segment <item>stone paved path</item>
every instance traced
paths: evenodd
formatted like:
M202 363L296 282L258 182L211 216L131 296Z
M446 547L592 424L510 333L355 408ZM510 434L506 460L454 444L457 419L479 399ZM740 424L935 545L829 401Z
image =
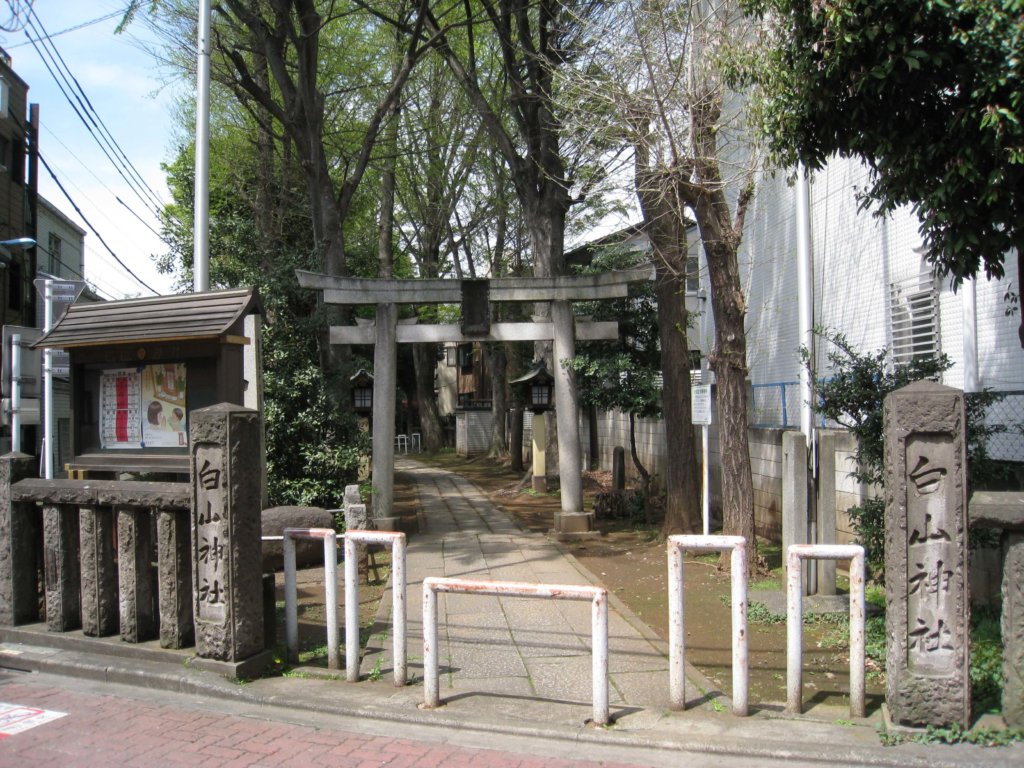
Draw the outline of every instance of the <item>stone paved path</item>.
M439 631L442 701L483 695L497 698L489 704L506 708L510 717L516 717L527 697L565 703L567 722L580 722L582 708L591 706L591 602L459 594L438 595ZM410 670L422 676L422 581L429 576L552 584L590 584L590 577L554 543L542 535L521 530L507 513L490 503L476 486L451 472L399 458L395 470L416 481L421 511L421 532L409 540L407 568ZM613 605L609 613L609 699L614 715L626 713L635 706L668 707L668 663L653 632L635 619L624 617ZM371 669L381 655L380 669L390 671L390 638L383 635L371 638L362 670ZM381 605L391 605L387 596Z

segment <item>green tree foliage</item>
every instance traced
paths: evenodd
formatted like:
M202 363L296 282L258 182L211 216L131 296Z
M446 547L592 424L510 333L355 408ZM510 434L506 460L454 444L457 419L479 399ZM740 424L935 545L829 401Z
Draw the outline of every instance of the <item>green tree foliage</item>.
M286 504L336 506L343 495L344 485L355 482L360 458L367 450L366 440L352 416L331 405L318 361L316 340L323 323L316 310L315 296L298 288L294 275L295 268L313 269L316 261L300 179L294 189L278 188L278 199L268 207L281 213L272 217L273 233L260 226L269 220L254 215L250 202L257 189L257 157L244 132L220 128L210 157L230 160L211 164L211 283L219 288L254 284L259 290L268 317L263 336L264 412L267 443L268 488L271 506ZM180 278L184 286L191 283L194 151L189 144L165 170L173 201L164 212L163 231L171 247L161 266L166 272L183 266Z
M785 164L801 160L810 168L819 168L834 154L861 157L872 169L872 185L863 192L864 205L877 204L882 214L909 203L916 212L932 263L957 281L981 272L997 278L1004 276L1004 257L1016 247L1019 277L1024 244L1024 1L1014 0L747 0L747 10L776 22L774 64L748 73L749 78L767 86L770 94L764 105L762 124L772 149Z
M821 380L813 369L812 374L818 380L816 412L848 429L857 441L855 470L850 473L859 482L881 489L884 479L884 437L883 402L888 394L913 382L928 379L937 379L953 365L947 356L918 358L904 365L894 365L886 348L868 354L856 350L841 333L817 329L817 333L828 344L827 361L831 373ZM968 490L999 474L999 467L987 456L987 440L992 435L1006 430L1005 426L986 424L984 418L987 407L1002 396L987 391L968 395L965 400L967 428ZM874 579L884 581L884 499L873 497L848 510L852 525L866 551L866 562ZM802 352L807 362L807 349Z

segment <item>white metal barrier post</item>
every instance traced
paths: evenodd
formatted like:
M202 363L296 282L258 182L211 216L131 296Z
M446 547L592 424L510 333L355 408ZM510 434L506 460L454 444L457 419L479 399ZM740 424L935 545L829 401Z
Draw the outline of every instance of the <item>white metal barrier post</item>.
M283 547L285 582L286 640L289 661L298 661L298 640L296 562L295 539L323 539L325 573L324 577L327 631L328 669L340 669L339 635L338 631L337 562L337 534L333 529L317 528L285 528L283 532Z
M392 617L394 685L399 688L407 683L406 581L406 538L404 533L357 530L351 530L344 533L345 545L346 679L350 682L357 682L359 678L360 649L359 636L359 613L357 544L379 543L391 545L392 577Z
M439 683L437 593L441 592L519 597L537 597L557 599L590 600L592 604L592 658L593 722L597 725L607 725L609 720L608 675L608 593L605 588L586 585L555 585L429 577L423 583L424 684L425 695L424 706L431 709L440 706Z
M675 709L685 709L685 641L684 618L684 551L731 551L731 600L732 606L733 714L745 717L748 713L749 673L747 627L747 573L746 540L741 536L673 535L668 540L670 706Z
M859 545L831 545L795 544L788 547L786 564L787 580L787 711L796 714L802 713L802 585L801 560L808 559L850 560L850 604L849 613L850 635L850 713L852 717L865 717L865 564L863 547Z

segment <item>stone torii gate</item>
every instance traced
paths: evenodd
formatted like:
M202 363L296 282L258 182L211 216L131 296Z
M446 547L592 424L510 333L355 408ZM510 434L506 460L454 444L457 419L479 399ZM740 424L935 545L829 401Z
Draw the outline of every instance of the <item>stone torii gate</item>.
M324 303L347 305L376 305L376 320L373 326L332 326L329 331L330 344L374 345L374 397L375 426L372 437L372 474L375 522L380 530L392 530L398 520L392 516L393 494L395 392L397 381L397 344L490 341L552 341L557 430L561 487L561 513L555 516L555 532L569 534L590 530L590 516L582 512L582 473L577 403L570 373L560 362L575 356L575 340L612 340L618 337L618 322L575 322L570 302L627 297L629 284L653 280L653 268L646 267L594 275L476 279L429 279L407 280L340 277L296 270L300 287L321 290ZM397 304L456 303L462 306L462 324L398 325ZM551 322L491 323L490 303L499 302L551 302Z

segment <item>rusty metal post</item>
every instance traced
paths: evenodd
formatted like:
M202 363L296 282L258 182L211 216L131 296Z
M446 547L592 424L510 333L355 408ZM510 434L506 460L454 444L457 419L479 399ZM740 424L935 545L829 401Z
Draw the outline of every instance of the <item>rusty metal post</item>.
M802 592L801 573L802 561L813 559L850 560L850 605L849 612L850 634L850 713L852 717L865 717L865 617L866 609L864 548L859 545L804 545L796 544L789 547L787 554L787 711L797 715L802 712Z
M605 725L609 723L608 690L608 648L607 589L588 585L560 585L429 577L423 581L424 613L423 617L425 693L424 708L439 707L437 624L437 592L520 597L539 597L553 599L592 600L592 624L593 722L597 725Z
M608 599L607 591L599 591L592 596L592 678L593 720L596 725L606 725L609 721L608 664Z
M359 678L359 643L357 557L356 545L374 543L390 545L392 568L392 618L394 686L403 687L407 681L406 587L405 550L405 533L379 531L351 530L344 533L345 550L346 650L346 679L351 682L357 682Z
M424 653L424 708L435 708L440 706L438 671L439 666L437 598L437 593L431 583L432 579L428 577L423 584L423 631Z
M748 715L749 661L747 630L747 573L746 540L740 536L725 536L675 535L668 538L669 592L670 706L676 709L685 709L684 560L683 551L729 551L731 560L732 645L733 713L738 716Z
M295 662L298 658L298 632L295 540L300 538L311 539L322 539L324 548L325 582L325 598L328 656L328 669L340 669L340 657L338 627L337 566L337 534L333 529L319 528L284 528L283 533L283 548L285 572L286 634L289 659Z

